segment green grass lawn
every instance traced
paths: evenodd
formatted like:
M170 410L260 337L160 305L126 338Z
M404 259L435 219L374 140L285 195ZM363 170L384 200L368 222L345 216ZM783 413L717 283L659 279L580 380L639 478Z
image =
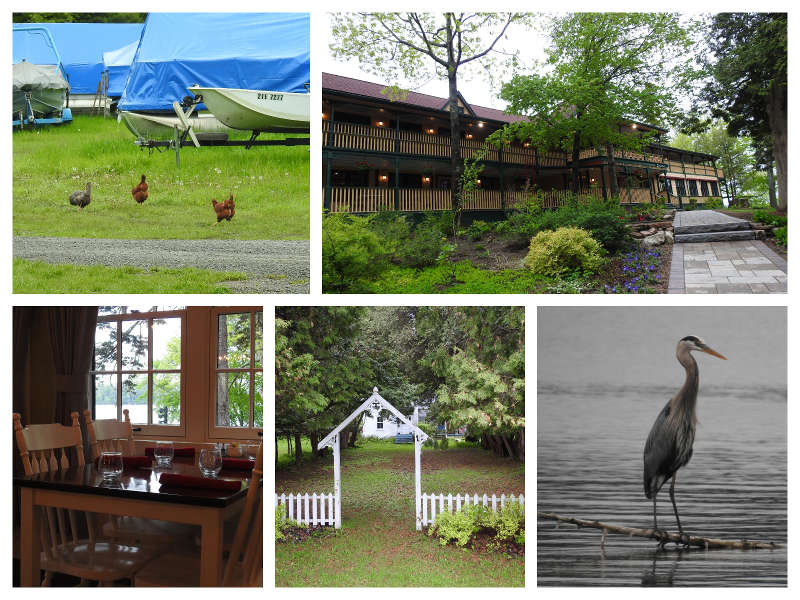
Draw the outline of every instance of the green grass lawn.
M230 147L182 148L181 167L176 168L174 151L150 152L134 145L134 136L113 118L77 116L72 124L13 132L13 233L19 236L40 236L139 239L309 239L309 152L307 146L242 148ZM231 192L235 195L236 213L234 219L217 224L211 201L226 199ZM93 183L91 204L82 210L70 205L68 199L71 192L84 189L87 180ZM147 175L150 197L140 206L132 199L131 192L143 173Z
M131 267L114 268L99 266L54 265L42 262L13 259L13 293L230 293L229 289L219 283L247 279L244 274L232 272L226 273L189 268L181 269L166 269L156 268L147 270Z
M480 553L451 546L440 547L438 540L415 530L414 511L414 447L410 444L396 445L391 442L364 441L356 448L342 452L342 529L335 535L312 537L302 542L275 543L276 586L348 587L524 587L524 559L497 553ZM423 493L515 493L524 493L524 464L507 459L500 459L481 449L467 448L440 450L424 448L421 456ZM329 493L333 491L332 457L328 456L302 463L299 469L284 466L276 471L276 493ZM279 455L285 453L284 440L279 446Z

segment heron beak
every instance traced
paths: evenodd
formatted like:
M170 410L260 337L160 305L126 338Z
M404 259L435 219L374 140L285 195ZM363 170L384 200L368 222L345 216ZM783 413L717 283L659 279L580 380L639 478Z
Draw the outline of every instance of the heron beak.
M703 346L699 346L699 349L704 352L716 357L720 358L727 361L726 357L720 354L709 347L704 345Z

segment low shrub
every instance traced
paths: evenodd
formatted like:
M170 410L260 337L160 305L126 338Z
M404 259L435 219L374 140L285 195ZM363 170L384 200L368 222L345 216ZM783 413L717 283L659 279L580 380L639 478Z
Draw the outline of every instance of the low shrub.
M289 519L286 514L286 506L282 504L275 507L275 541L282 541L286 539L285 531L291 527L308 527L297 522Z
M441 545L446 545L452 542L461 547L466 546L474 535L482 530L492 530L496 541L514 542L524 544L525 519L524 508L517 502L509 502L495 513L481 505L470 505L452 513L445 511L438 514L427 532L429 536L438 535Z
M720 209L724 207L723 202L721 198L708 198L704 204L704 208L709 209Z
M464 230L464 234L473 241L479 241L484 235L492 230L493 225L481 220L475 220Z
M782 227L787 225L787 217L778 215L773 213L768 210L758 209L760 210L754 210L752 214L752 219L757 222L767 225Z
M442 253L446 240L436 223L428 220L423 220L403 242L397 246L395 255L399 264L419 268L434 265Z
M553 277L558 277L568 273L577 273L588 275L594 274L604 261L602 247L587 231L574 227L565 227L552 231L544 231L539 233L531 240L529 252L525 259L525 266L535 274Z
M787 235L787 231L788 227L786 226L774 229L775 240L777 244L786 248L788 243Z
M607 212L591 212L578 216L574 221L573 225L589 232L593 238L601 244L609 253L613 254L629 247L632 241L630 228L619 218L615 211Z
M393 248L387 246L371 228L370 218L338 214L324 216L322 230L322 252L323 292L357 292L370 291L369 281L378 277L383 270L389 266L388 258Z

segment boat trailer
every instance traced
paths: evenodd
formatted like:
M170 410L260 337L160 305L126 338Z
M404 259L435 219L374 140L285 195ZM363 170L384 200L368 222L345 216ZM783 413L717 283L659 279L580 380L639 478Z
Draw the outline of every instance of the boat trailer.
M176 166L180 168L180 149L185 146L204 147L215 146L252 148L254 146L289 146L310 145L310 130L306 128L274 128L252 131L249 140L230 140L227 133L195 133L187 119L202 100L202 96L194 99L187 96L181 104L176 101L173 102L173 108L182 126L174 125L172 140L150 140L139 138L134 143L141 148L146 148L151 151L154 149L160 151L165 148L174 149L176 158ZM296 134L307 134L306 137L289 137L281 139L267 140L257 140L261 133Z

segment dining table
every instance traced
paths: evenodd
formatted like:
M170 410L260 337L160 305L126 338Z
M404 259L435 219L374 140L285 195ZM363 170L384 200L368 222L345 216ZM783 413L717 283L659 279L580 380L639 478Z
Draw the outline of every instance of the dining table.
M200 526L201 533L200 552L200 580L202 586L217 586L221 585L224 522L241 511L250 483L251 471L223 468L216 478L241 482L240 489L226 490L174 486L161 484L158 479L162 473L196 476L202 475L193 458L187 457L175 457L170 467L151 466L124 468L120 477L112 482L106 481L93 463L72 466L66 469L30 475L14 475L13 485L19 488L21 500L20 509L21 526L20 541L20 581L22 586L38 586L40 581L40 528L43 521L39 512L45 507L51 507L103 514L154 519Z

